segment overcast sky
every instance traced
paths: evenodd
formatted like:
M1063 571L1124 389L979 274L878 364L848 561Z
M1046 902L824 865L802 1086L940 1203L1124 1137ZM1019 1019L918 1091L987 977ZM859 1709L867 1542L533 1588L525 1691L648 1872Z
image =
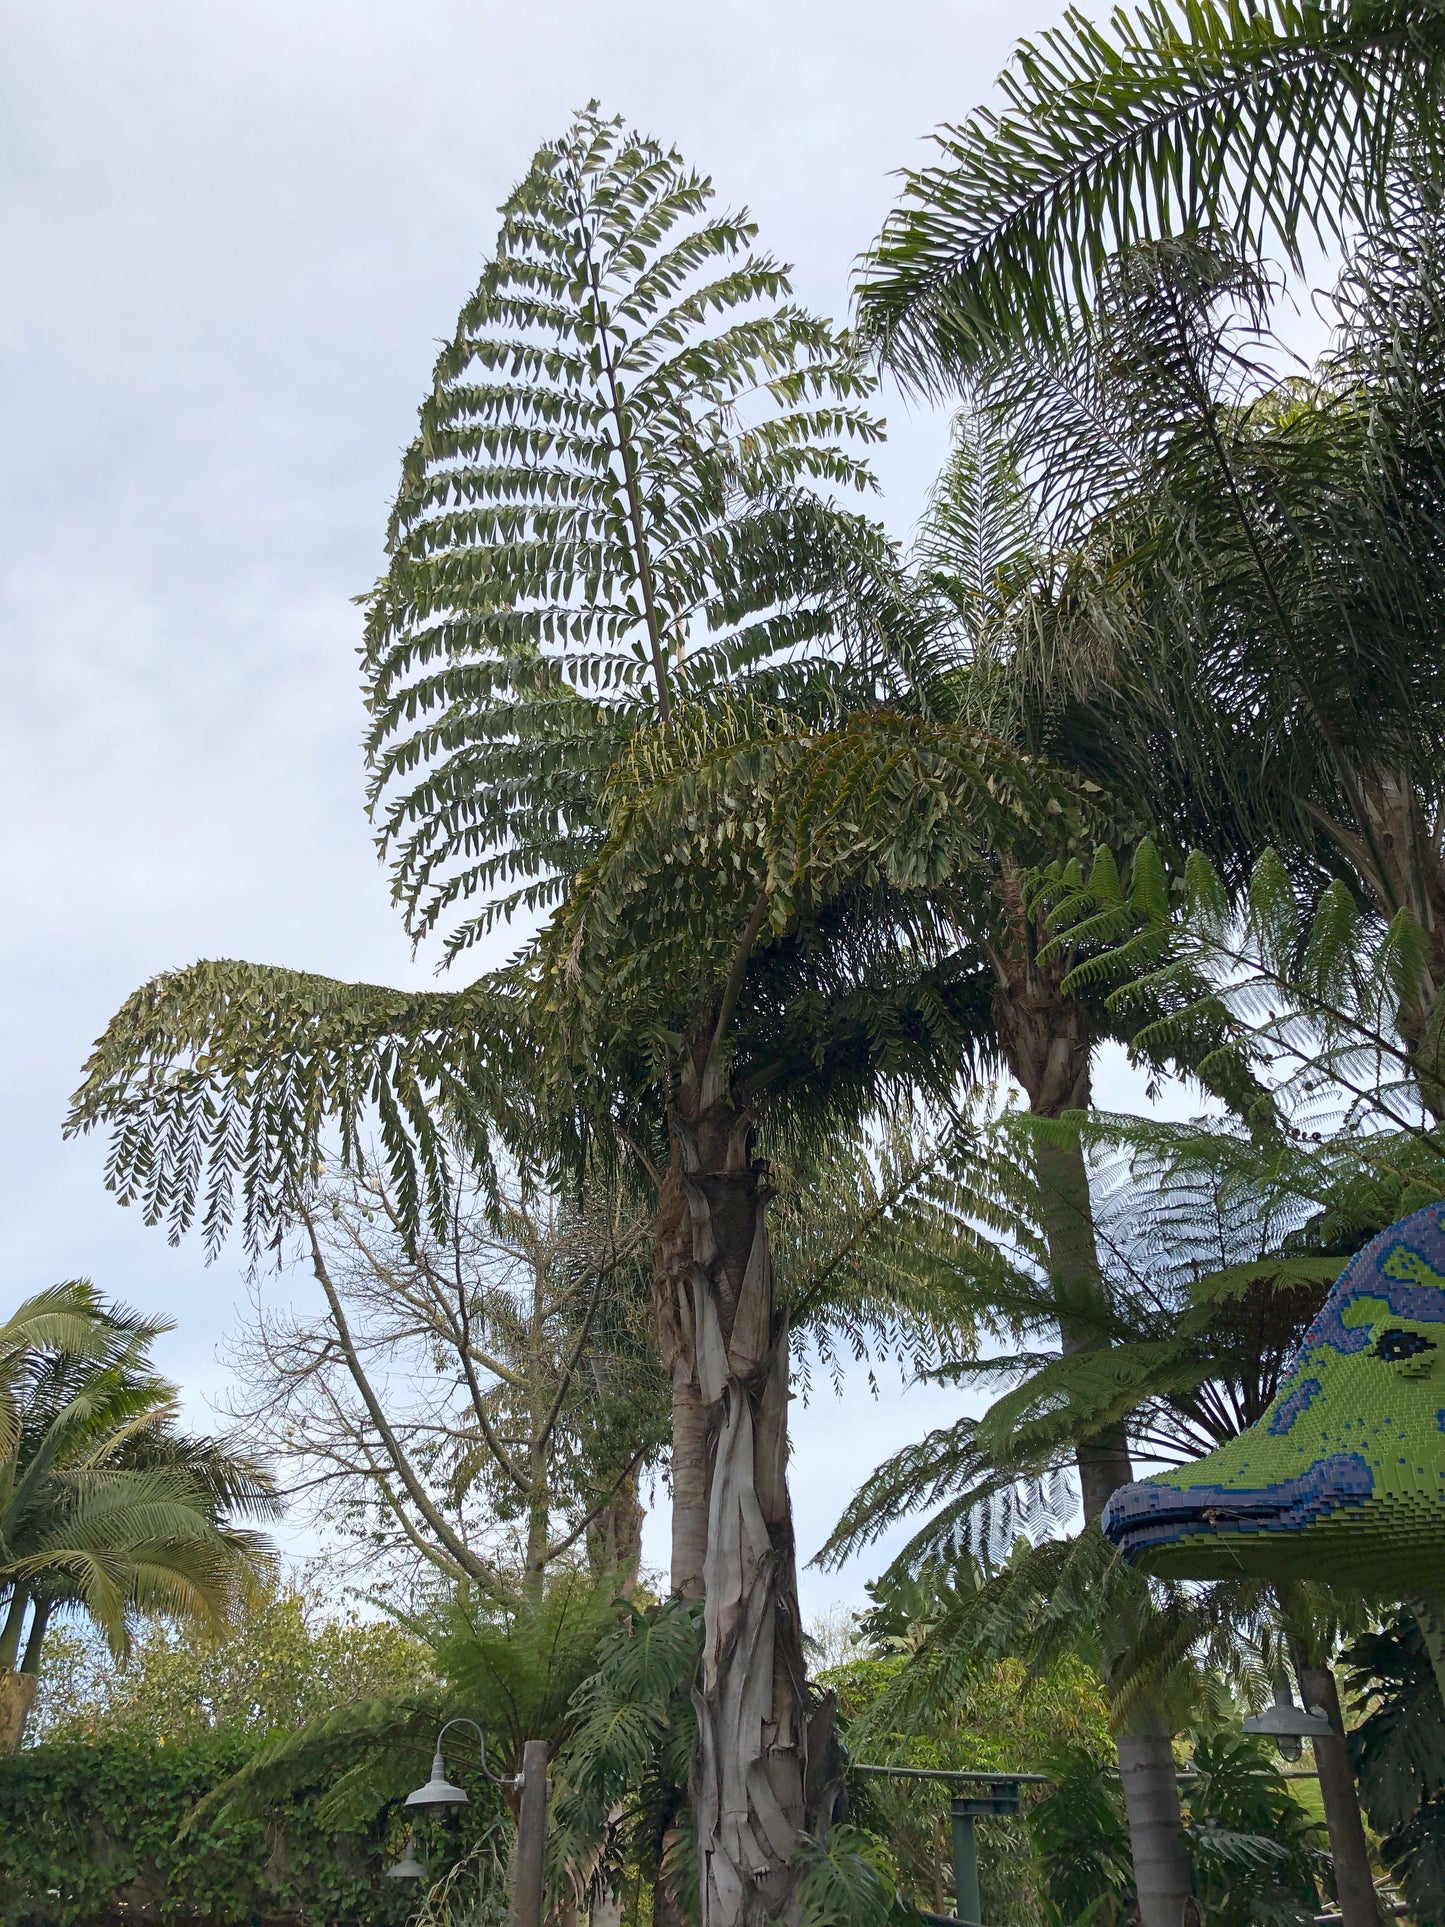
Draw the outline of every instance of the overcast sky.
M383 522L433 357L495 236L495 209L537 148L593 96L713 174L725 203L748 203L809 304L842 316L854 259L876 232L930 129L984 99L1015 35L1047 26L1058 9L990 0L709 0L173 0L7 0L0 77L0 338L7 428L1 441L4 833L2 1308L54 1279L80 1274L181 1324L163 1359L197 1399L217 1391L216 1345L242 1297L235 1259L206 1268L195 1244L175 1252L102 1190L100 1146L62 1143L59 1122L91 1040L127 993L158 969L232 955L396 983L418 980L373 855L363 810L354 596L379 572ZM805 1557L879 1456L957 1408L953 1393L892 1393L876 1406L857 1388L840 1405L824 1392L796 1418L795 1496ZM907 531L944 449L947 422L889 400L891 443L878 460L892 526ZM862 1575L805 1582L810 1606L856 1593Z

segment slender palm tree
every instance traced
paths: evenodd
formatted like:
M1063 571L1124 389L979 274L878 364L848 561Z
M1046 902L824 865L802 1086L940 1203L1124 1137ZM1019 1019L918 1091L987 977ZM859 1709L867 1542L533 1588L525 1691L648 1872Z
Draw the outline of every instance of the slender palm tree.
M1105 1038L1140 1032L1137 1014L1127 1020L1074 968L1080 959L1029 886L1030 852L1048 844L1050 814L1031 824L979 817L929 875L909 865L884 793L871 790L867 757L842 754L842 733L816 738L803 755L797 789L806 798L805 827L780 837L803 874L820 860L815 823L845 825L850 847L888 864L911 888L915 921L923 898L936 940L971 987L966 1062L1021 1085L1034 1117L1054 1121L1089 1108L1094 1051ZM1056 647L1062 630L1087 627L1093 611L1081 597L1072 608L1050 571L1045 532L1013 450L982 415L967 413L915 545L911 577L893 625L889 700L900 716L927 717L943 732L986 728L996 751L1034 757L1045 742L1067 763L1072 743L1049 690L1016 673L1020 651L1042 628ZM1040 1133L1027 1150L1036 1175L1054 1322L1066 1356L1105 1354L1117 1335L1093 1225L1089 1172L1078 1137L1067 1130ZM1133 1692L1119 1736L1135 1851L1146 1905L1182 1905L1189 1879L1164 1708ZM1241 1058L1225 1048L1207 1017L1194 1028L1178 1023L1152 1062L1197 1074L1207 1065L1218 1093L1237 1105L1255 1096ZM1116 1422L1102 1415L1097 1428L1078 1427L1072 1444L1087 1521L1096 1519L1113 1491L1133 1476L1127 1441ZM850 733L860 743L901 725L860 717ZM1053 821L1063 849L1074 830L1062 811ZM790 798L785 794L774 803L784 823Z
M1434 186L1421 182L1397 207L1397 230L1368 237L1337 290L1337 336L1315 370L1282 379L1264 322L1262 278L1219 237L1137 249L1106 284L1097 318L1064 355L1016 359L989 391L1044 475L1054 540L1078 578L1112 576L1113 629L1081 649L1067 625L1018 661L1025 674L1083 698L1059 716L1078 759L1131 792L1181 847L1203 847L1234 881L1268 843L1285 852L1306 890L1342 876L1385 922L1406 910L1426 936L1424 969L1398 1019L1430 1092L1437 1004L1445 975L1445 817L1437 772L1445 719L1439 626L1442 319L1442 208Z
M1105 28L1077 16L1019 50L1004 79L1006 104L944 134L939 164L916 175L865 272L859 296L865 332L906 378L926 387L978 382L1015 407L1053 510L1071 509L1053 535L1092 553L1072 587L1108 578L1153 555L1132 649L1090 717L1103 758L1125 738L1155 814L1171 802L1217 859L1285 839L1327 872L1347 872L1387 918L1407 905L1435 947L1421 1009L1404 1014L1417 1046L1425 1043L1445 970L1445 833L1435 779L1440 712L1436 527L1441 260L1438 132L1442 42L1435 19L1418 6L1191 5L1117 12ZM1294 262L1311 232L1346 248L1335 348L1304 384L1261 368L1262 320L1272 295L1260 250L1273 246ZM1086 652L1093 676L1118 641L1094 623ZM1085 666L1066 648L1045 665L1057 685ZM1127 496L1131 507L1083 540L1081 524ZM1177 771L1172 800L1155 779Z
M281 1508L270 1475L227 1442L190 1436L178 1429L178 1394L149 1364L149 1346L169 1326L111 1307L83 1280L30 1299L6 1324L0 1399L0 1709L6 1750L18 1748L35 1694L46 1632L56 1615L80 1611L123 1654L134 1614L178 1616L217 1628L240 1606L268 1556L264 1539L234 1519L275 1517Z
M1024 1160L1004 1154L959 1172L951 1210L1016 1226L1011 1248L980 1264L961 1242L957 1274L962 1302L1014 1348L984 1359L961 1357L946 1372L964 1383L1008 1386L981 1416L940 1429L880 1467L847 1508L823 1556L836 1564L913 1510L926 1514L896 1568L947 1557L959 1549L1007 1550L1019 1525L1054 1524L1051 1480L1100 1423L1120 1427L1135 1458L1165 1464L1200 1456L1259 1420L1283 1380L1298 1344L1349 1252L1370 1228L1358 1175L1344 1145L1320 1153L1282 1141L1263 1149L1242 1132L1100 1117L1088 1127L1105 1169L1096 1190L1095 1227L1109 1288L1109 1348L1072 1356L1052 1342L1055 1317L1038 1187ZM1327 1589L1229 1584L1155 1601L1097 1545L1074 1552L1042 1547L1032 1576L1026 1561L936 1634L924 1662L931 1692L946 1691L949 1674L1012 1616L1020 1638L1065 1636L1074 1586L1087 1582L1095 1594L1086 1637L1093 1660L1112 1673L1117 1702L1178 1697L1171 1675L1196 1644L1228 1666L1242 1630L1263 1646L1266 1675L1293 1662L1307 1704L1328 1710L1334 1730L1315 1747L1345 1918L1373 1924L1378 1913L1330 1659L1334 1626L1361 1624L1355 1601L1325 1597ZM1061 1127L1019 1119L1003 1123L1006 1135L1053 1136ZM1053 1584L1062 1587L1060 1600L1042 1601Z

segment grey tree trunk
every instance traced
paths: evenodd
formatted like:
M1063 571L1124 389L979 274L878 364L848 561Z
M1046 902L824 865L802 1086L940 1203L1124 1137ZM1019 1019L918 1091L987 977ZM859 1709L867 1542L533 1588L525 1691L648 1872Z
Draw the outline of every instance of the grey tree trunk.
M608 1505L588 1529L586 1540L590 1572L598 1579L611 1578L620 1596L630 1597L636 1592L640 1579L643 1526L646 1514L640 1497L638 1477L635 1470L624 1479Z
M21 1635L31 1598L24 1586L16 1586L0 1630L0 1758L19 1751L37 1692L40 1645L43 1638L48 1608L37 1608L31 1638L26 1651L26 1665L20 1662Z
M676 1598L698 1602L703 1596L708 1520L707 1418L698 1381L694 1340L691 1221L681 1167L681 1153L675 1143L672 1163L660 1190L653 1234L654 1324L660 1355L671 1384L672 1434L671 1593Z
M786 1914L795 1882L791 1863L800 1831L825 1832L839 1802L842 1774L830 1699L814 1703L806 1684L787 1473L789 1335L786 1317L775 1302L766 1220L767 1174L752 1153L752 1118L724 1095L684 1093L684 1114L674 1119L690 1228L688 1316L707 1431L709 1476L702 1663L694 1698L699 1723L691 1789L701 1889L701 1927L748 1927Z
M1116 1734L1141 1927L1178 1927L1197 1918L1169 1726L1158 1704L1138 1701ZM1068 1145L1039 1142L1037 1155L1045 1233L1060 1303L1060 1342L1065 1354L1096 1349L1110 1342L1102 1316L1104 1286L1098 1267L1086 1165L1078 1141ZM1076 1455L1085 1521L1095 1524L1112 1493L1133 1478L1130 1457L1124 1434L1113 1431L1079 1443Z
M1312 1745L1329 1836L1342 1927L1380 1927L1380 1914L1355 1782L1349 1761L1341 1706L1333 1672L1322 1654L1314 1651L1303 1635L1292 1635L1288 1641L1302 1700L1307 1709L1322 1711L1330 1720L1331 1734L1314 1738Z
M1434 1024L1439 1001L1445 989L1445 856L1441 849L1439 823L1423 805L1419 785L1410 769L1376 769L1365 778L1361 792L1367 819L1368 839L1358 839L1345 851L1364 877L1387 919L1401 906L1408 906L1419 922L1426 937L1427 951L1416 997L1400 1011L1401 1032L1414 1057L1421 1096L1436 1121L1445 1121L1445 1037Z
M1117 1742L1134 1869L1139 1919L1143 1927L1184 1927L1201 1919L1192 1896L1169 1727L1158 1711L1136 1713Z
M1417 1620L1442 1699L1445 1700L1445 1599L1438 1593L1421 1591L1406 1594L1403 1602Z
M1000 892L1013 938L995 959L994 1018L1005 1057L1028 1096L1033 1115L1051 1119L1089 1106L1092 1042L1087 1011L1078 999L1062 993L1062 964L1039 964L1037 939L1015 878L1006 867ZM1142 1927L1179 1927L1197 1917L1168 1725L1159 1707L1142 1702L1132 1709L1117 1738ZM1098 1259L1087 1167L1080 1143L1038 1139L1035 1150L1042 1225L1048 1250L1050 1281L1057 1303L1061 1350L1067 1355L1109 1346L1107 1294ZM1134 1476L1124 1432L1110 1431L1079 1442L1076 1457L1085 1522L1095 1523L1112 1493Z

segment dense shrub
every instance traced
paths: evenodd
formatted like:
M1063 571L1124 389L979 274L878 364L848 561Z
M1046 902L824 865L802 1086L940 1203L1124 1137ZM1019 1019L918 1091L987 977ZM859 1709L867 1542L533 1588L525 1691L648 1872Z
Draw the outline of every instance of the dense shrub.
M5 1927L69 1927L101 1921L206 1921L221 1927L250 1927L255 1918L334 1922L339 1927L398 1927L416 1903L412 1887L383 1878L404 1831L400 1818L384 1816L364 1833L328 1834L311 1817L323 1787L304 1793L269 1820L215 1819L182 1836L183 1822L201 1796L242 1763L257 1741L233 1730L174 1744L125 1733L88 1741L45 1744L0 1761L0 1922Z

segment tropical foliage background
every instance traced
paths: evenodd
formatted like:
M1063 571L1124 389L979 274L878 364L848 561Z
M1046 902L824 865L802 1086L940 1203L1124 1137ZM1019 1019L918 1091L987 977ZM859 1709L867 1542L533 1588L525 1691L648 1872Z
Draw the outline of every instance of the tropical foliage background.
M515 1772L530 1738L554 1763L547 1906L558 1925L898 1927L953 1907L946 1775L1033 1775L1018 1817L981 1827L983 1910L990 1923L1303 1923L1333 1903L1347 1927L1375 1927L1398 1897L1420 1921L1445 1910L1445 1605L1320 1583L1146 1580L1113 1553L1098 1521L1132 1476L1203 1454L1256 1422L1349 1255L1403 1212L1445 1197L1445 239L1438 21L1412 2L1306 8L1157 0L1024 42L1001 97L940 137L861 269L854 327L814 316L745 214L676 152L596 108L537 151L437 363L364 607L369 803L400 915L454 974L424 994L213 960L154 978L126 1000L95 1047L70 1127L109 1133L107 1182L174 1238L236 1234L256 1262L250 1327L235 1340L233 1432L198 1440L147 1349L159 1330L84 1283L28 1298L0 1330L0 1826L7 1920L80 1922L108 1909L430 1922L500 1919L512 1814L459 1739L445 1762L472 1795L410 1844L402 1802L450 1717L484 1727L496 1771ZM905 1538L850 1623L809 1633L788 1493L790 1391L852 1365L958 1388L957 1416L880 1465L842 1505L825 1566ZM878 370L956 412L951 455L906 547L872 513ZM329 1595L289 1591L259 1531L285 1493L327 1532ZM1284 1688L1327 1719L1299 1779L1241 1729ZM1322 241L1329 339L1310 366L1281 340L1289 279ZM1095 1102L1102 1052L1125 1054L1154 1099L1123 1116ZM640 1561L642 1509L665 1484L670 1570ZM384 1879L385 1855L419 1852L422 1900ZM279 1304L276 1258L308 1294Z

